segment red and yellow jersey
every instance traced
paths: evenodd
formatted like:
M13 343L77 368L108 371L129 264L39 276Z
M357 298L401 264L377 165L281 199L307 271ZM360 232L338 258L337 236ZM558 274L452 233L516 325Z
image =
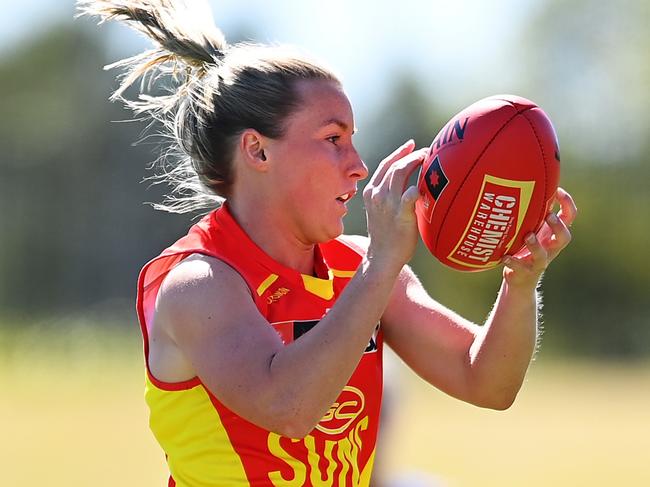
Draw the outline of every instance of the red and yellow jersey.
M169 486L368 486L372 468L379 418L382 388L382 333L377 327L354 373L336 401L312 432L302 439L284 437L254 425L227 408L202 383L199 377L180 383L166 383L155 378L147 367L145 398L150 410L150 427L166 455L170 471ZM201 220L181 239L144 267L139 277L137 307L144 340L144 352L148 362L148 330L151 325L157 293L167 273L184 258L193 253L200 253L218 258L236 270L247 283L256 306L287 344L297 339L316 325L332 306L358 267L364 252L344 236L316 247L316 277L301 274L276 262L259 248L244 232L224 205Z

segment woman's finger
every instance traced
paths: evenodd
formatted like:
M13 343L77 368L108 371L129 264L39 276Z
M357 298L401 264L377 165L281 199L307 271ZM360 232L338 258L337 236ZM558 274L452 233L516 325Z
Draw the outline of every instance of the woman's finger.
M388 170L394 162L412 153L415 147L415 143L411 138L387 157L383 159L369 181L368 186L372 187L379 186Z
M569 244L572 238L571 232L566 224L558 215L552 213L547 216L546 222L551 230L551 236L546 239L545 243L551 259L555 257L559 252Z
M542 271L548 266L548 253L546 248L541 243L534 233L530 233L525 240L526 247L530 253L530 265L532 270Z
M389 178L388 183L389 192L393 193L397 197L401 197L407 186L410 177L413 173L423 162L429 149L421 149L411 153L402 159L396 162L390 167L385 179Z
M560 205L560 209L558 213L558 217L562 220L567 227L571 226L577 214L577 208L573 199L570 194L560 187L557 188L556 195L556 199Z

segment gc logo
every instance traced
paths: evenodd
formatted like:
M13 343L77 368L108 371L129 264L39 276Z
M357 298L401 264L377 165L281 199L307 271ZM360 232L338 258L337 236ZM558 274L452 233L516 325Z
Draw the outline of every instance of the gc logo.
M352 386L345 386L340 395L337 402L334 403L316 427L320 431L327 434L334 435L344 432L363 411L365 403L364 395L360 390Z

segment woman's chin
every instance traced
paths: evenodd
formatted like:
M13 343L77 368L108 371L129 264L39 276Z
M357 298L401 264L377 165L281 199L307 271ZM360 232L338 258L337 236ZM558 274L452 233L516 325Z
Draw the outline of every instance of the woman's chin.
M342 219L338 219L340 221L334 222L326 227L322 228L321 232L319 232L318 243L324 243L334 239L340 236L344 231L344 225Z

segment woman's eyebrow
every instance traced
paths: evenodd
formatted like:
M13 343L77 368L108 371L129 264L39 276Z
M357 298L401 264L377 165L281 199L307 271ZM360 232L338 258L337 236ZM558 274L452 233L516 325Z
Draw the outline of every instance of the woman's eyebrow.
M349 130L349 125L345 122L337 118L331 118L329 119L324 121L322 125L324 127L333 124L338 126L345 131ZM353 134L357 132L357 128L353 126L352 132Z

